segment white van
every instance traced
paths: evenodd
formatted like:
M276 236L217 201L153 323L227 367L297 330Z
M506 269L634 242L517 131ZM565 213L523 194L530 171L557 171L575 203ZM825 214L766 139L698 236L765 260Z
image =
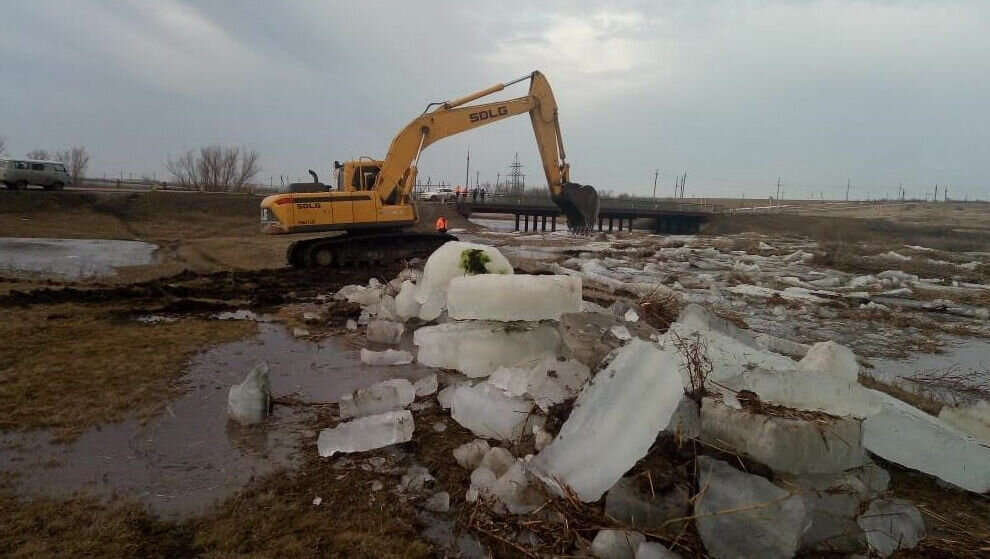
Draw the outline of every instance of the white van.
M25 159L18 159L7 157L0 157L0 183L8 189L23 190L29 185L38 185L47 190L62 190L66 184L71 184L71 179L65 166L62 162Z

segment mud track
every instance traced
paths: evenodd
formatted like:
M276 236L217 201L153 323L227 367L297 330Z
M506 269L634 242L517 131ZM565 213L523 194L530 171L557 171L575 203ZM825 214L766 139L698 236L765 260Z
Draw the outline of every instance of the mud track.
M293 269L289 268L201 273L185 271L175 275L152 280L122 285L93 283L82 286L78 284L49 282L49 286L22 291L15 289L0 297L0 307L9 306L27 307L32 305L69 303L90 304L122 303L144 308L154 307L158 311L181 312L212 311L233 308L264 308L289 302L310 299L316 295L330 293L347 284L363 284L373 277L385 282L394 277L402 267L396 263L367 268L321 269Z

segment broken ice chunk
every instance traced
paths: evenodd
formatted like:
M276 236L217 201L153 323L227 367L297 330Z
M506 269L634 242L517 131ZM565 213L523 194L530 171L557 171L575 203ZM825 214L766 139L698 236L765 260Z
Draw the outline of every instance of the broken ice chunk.
M797 365L801 371L812 371L826 373L851 382L857 382L859 367L853 352L846 347L832 341L815 343Z
M250 425L264 420L269 413L271 399L269 377L269 370L267 362L261 362L253 368L241 384L231 386L228 396L228 413L231 418L243 425Z
M938 419L906 403L881 392L869 390L881 402L881 412L868 418L864 424L864 444L871 453L906 467L922 471L970 491L984 493L990 490L990 446Z
M507 449L500 447L491 447L485 454L480 464L483 467L487 468L493 472L497 477L501 477L516 460Z
M413 385L415 390L416 397L422 397L431 395L437 392L438 386L438 376L434 373L416 381Z
M407 379L393 379L384 381L342 396L339 402L340 414L341 418L348 418L365 416L377 414L387 411L400 409L412 403L415 398L415 391L412 384Z
M455 390L451 405L451 415L454 420L480 437L505 440L516 440L531 429L532 425L542 421L541 417L533 415L533 403L527 400L507 396L498 388L486 383L482 383L474 386L461 385Z
M621 341L627 341L633 338L632 337L629 331L625 326L621 325L613 325L610 329L611 334Z
M623 530L600 530L596 535L591 544L590 551L593 557L600 559L635 559L637 550L641 544L645 542L645 536L639 532Z
M611 363L588 383L577 398L572 412L553 441L530 462L538 476L553 487L559 482L568 485L584 502L595 501L647 452L660 430L667 426L677 407L683 393L678 363L671 355L661 352L653 344L636 339L620 349Z
M704 398L702 405L701 417L702 429L702 439L721 448L727 447L746 455L776 471L798 474L809 473L831 473L862 466L867 459L863 445L862 421L854 418L822 418L824 424L800 419L754 413L748 410L737 410L710 398Z
M701 455L698 459L699 487L704 488L695 501L696 526L706 549L711 556L717 559L748 557L765 559L790 558L795 555L802 534L808 526L805 508L800 496L792 495L761 477L739 471L725 462Z
M339 452L345 453L366 451L411 440L414 430L414 421L411 413L407 410L398 410L359 418L340 424L333 428L321 430L317 444L320 456L329 457Z
M489 443L483 439L475 439L456 448L453 452L454 457L457 463L462 467L469 470L473 470L479 466L487 453L490 449Z
M414 332L414 343L419 347L418 360L424 365L458 370L468 376L473 377L487 376L500 366L509 366L533 358L555 356L560 339L556 329L548 325L491 323L487 322L450 322L421 328Z
M421 304L426 304L429 299L439 300L440 307L446 302L447 286L454 277L483 273L496 274L513 274L513 268L507 259L494 247L472 243L456 241L449 241L432 253L424 266L423 276L417 287L416 300Z
M636 552L635 559L681 559L681 556L673 552L658 542L644 542L639 545Z
M984 400L979 400L974 405L964 407L944 406L938 415L939 419L960 430L974 436L984 442L990 444L990 403Z
M864 532L870 549L885 558L898 549L909 549L915 547L925 534L925 525L920 512L914 505L907 501L894 499L877 499L872 502L864 513L858 518L857 522Z
M580 311L582 290L580 278L561 275L511 275L486 274L453 278L450 282L447 295L448 316L455 319L465 319L509 321L559 320L561 314Z
M373 351L362 348L360 354L361 362L368 365L377 366L392 366L409 364L413 362L413 355L406 351L400 351L389 349L382 352Z
M416 299L417 286L411 281L406 280L402 282L401 288L395 299L396 313L401 320L406 320L419 315L421 305Z
M735 391L748 390L757 394L760 400L794 409L823 412L842 417L850 416L862 418L879 412L880 408L879 403L855 380L850 381L828 373L800 371L772 371L756 369L721 381L719 385Z
M372 342L388 344L397 344L400 342L405 329L403 323L384 320L373 320L368 324L367 331L367 339Z
M545 501L537 491L530 485L524 462L520 460L511 462L504 472L497 479L492 488L494 494L506 507L512 514L526 514L532 512L541 506Z
M429 511L442 513L449 511L450 501L449 493L443 491L435 494L425 501L423 505L424 509Z

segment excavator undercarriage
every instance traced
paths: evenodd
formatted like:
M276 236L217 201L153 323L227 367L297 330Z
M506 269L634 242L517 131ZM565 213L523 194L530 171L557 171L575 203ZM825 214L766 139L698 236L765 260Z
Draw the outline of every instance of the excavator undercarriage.
M370 231L344 234L339 236L307 239L294 242L287 248L287 260L290 265L297 268L325 267L330 268L370 266L390 262L410 260L414 258L425 258L448 241L457 240L455 236L444 233L419 232L395 229L386 231Z

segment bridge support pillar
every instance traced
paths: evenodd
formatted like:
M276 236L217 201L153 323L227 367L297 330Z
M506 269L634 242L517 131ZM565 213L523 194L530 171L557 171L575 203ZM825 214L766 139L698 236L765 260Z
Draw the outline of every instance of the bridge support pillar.
M624 218L620 217L618 219L618 230L619 232L623 231L623 224Z
M520 216L517 212L515 215L515 226L514 231L518 232L520 228L519 226Z
M542 216L541 225L541 230L542 232L546 232L547 218L546 214Z
M525 214L523 215L524 227L524 231L527 232L529 231L529 216Z
M599 215L598 224L598 230L601 231L603 230L603 225L604 217L600 216Z
M555 232L556 230L556 224L557 216L555 215L551 217L551 232Z
M613 218L611 217L609 217L608 222L608 231L611 233L613 230Z

